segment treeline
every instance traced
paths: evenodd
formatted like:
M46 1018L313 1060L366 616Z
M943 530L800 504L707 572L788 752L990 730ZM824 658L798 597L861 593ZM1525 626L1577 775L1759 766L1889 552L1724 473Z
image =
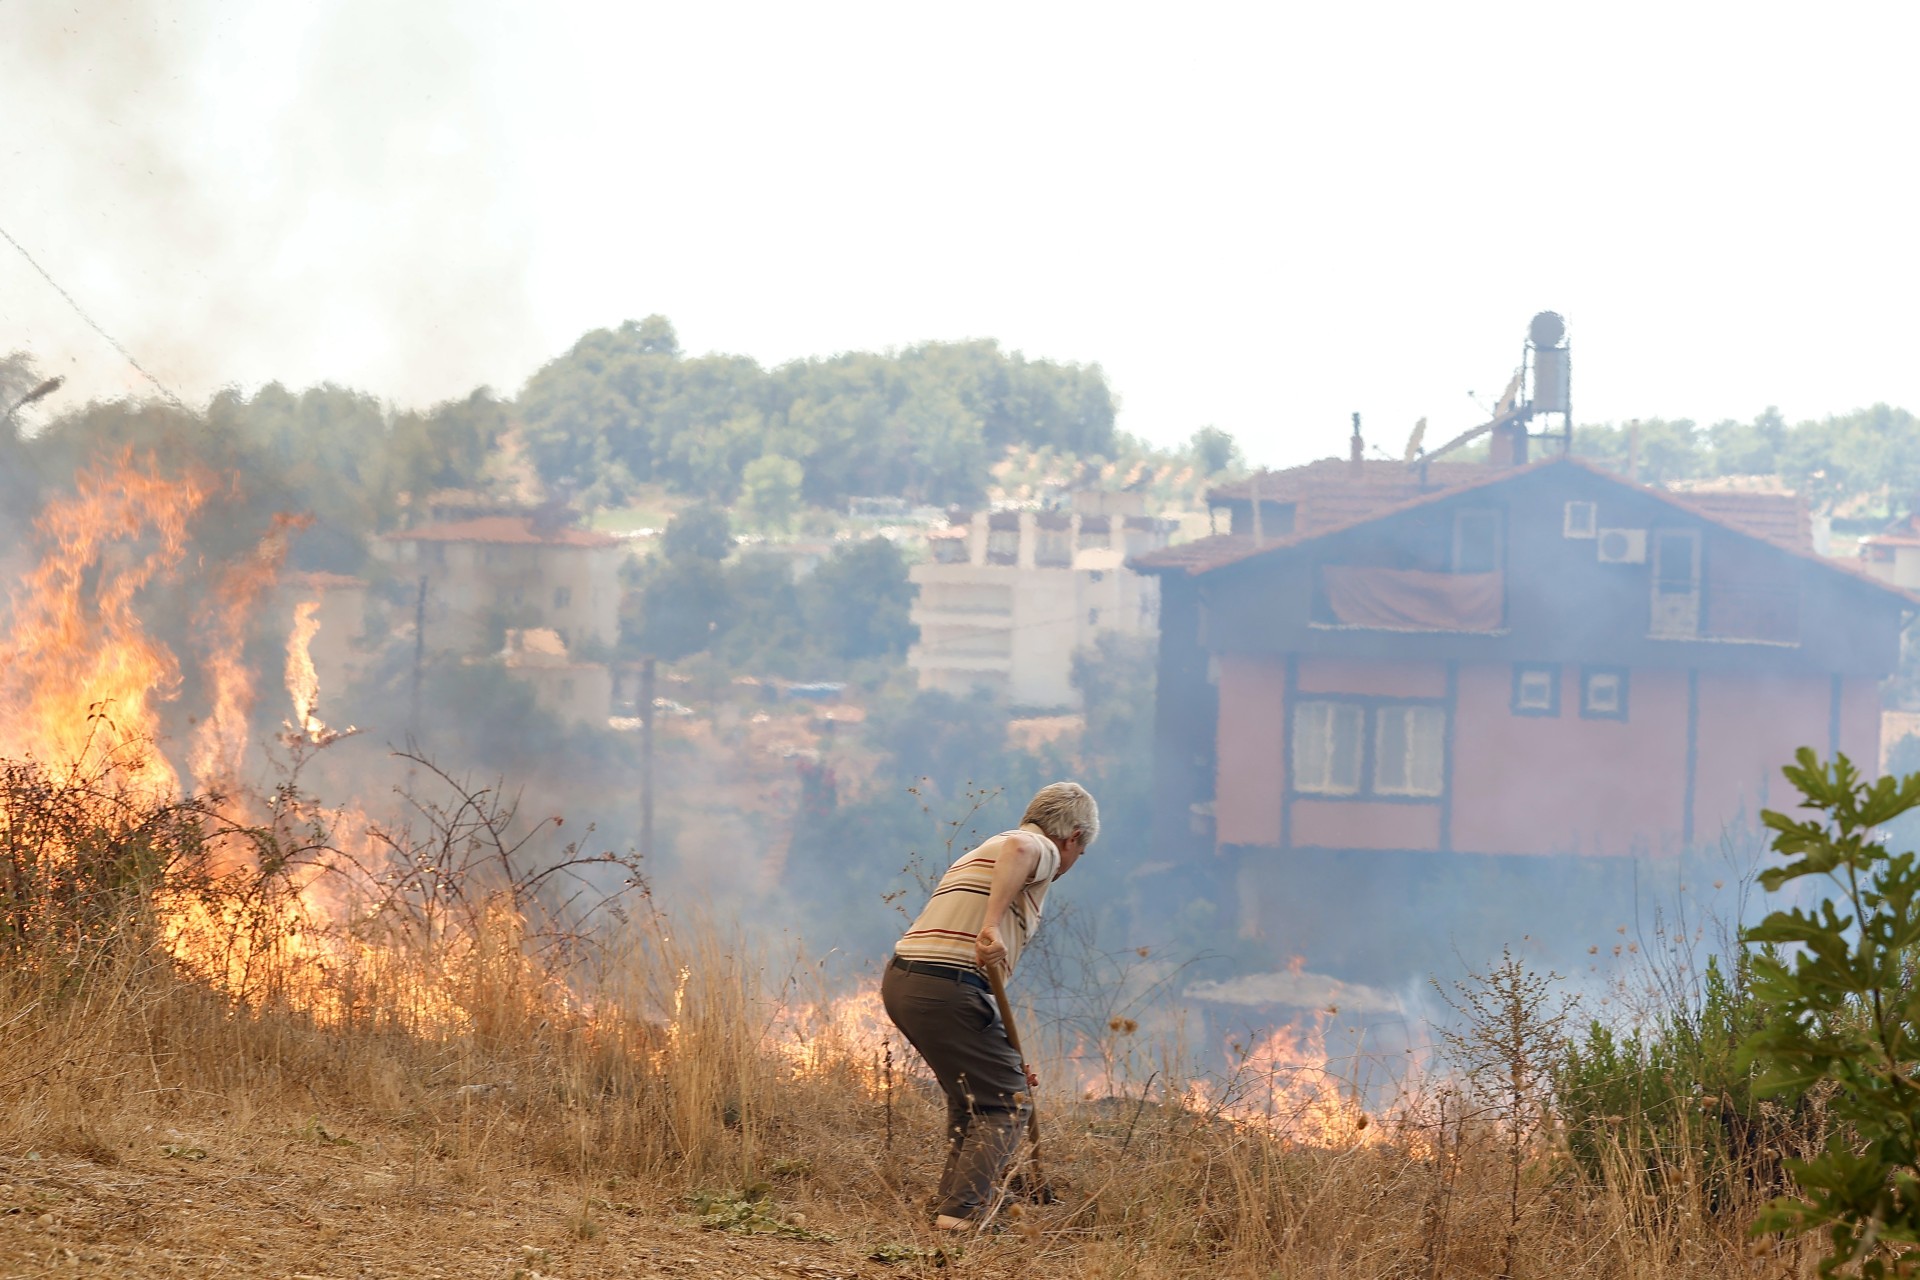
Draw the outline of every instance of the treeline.
M812 572L797 578L789 559L752 550L729 562L734 545L730 519L721 509L701 503L675 516L663 534L659 556L630 564L620 642L630 656L651 655L672 661L707 652L725 668L793 679L818 679L864 662L899 663L917 634L908 616L914 595L905 558L893 543L881 537L837 545Z
M664 316L589 333L533 375L516 398L502 399L486 388L428 410L395 412L367 393L328 383L296 392L272 383L252 394L223 390L201 414L155 401L99 402L61 413L38 436L22 439L10 409L40 381L30 361L19 355L0 357L0 497L13 515L31 508L41 477L65 477L96 454L128 445L156 450L173 462L203 460L240 475L266 505L314 513L315 526L298 551L303 567L355 570L366 534L411 522L420 496L442 488L477 488L567 499L589 507L623 506L643 483L740 509L762 528L780 528L800 505L835 506L853 495L902 496L931 503L977 501L1009 445L1102 458L1126 442L1115 434L1115 400L1101 369L1028 359L989 340L923 344L895 353L852 353L764 368L745 356L686 356Z
M797 477L800 497L812 505L833 505L852 495L905 496L933 503L972 501L981 495L991 463L1012 443L1051 448L1083 456L1107 455L1115 445L1115 400L1099 367L1061 364L1003 352L994 340L921 344L893 354L857 353L795 361L770 370L743 356L686 356L668 319L657 316L586 334L569 352L535 372L518 399L528 452L543 481L579 494L592 505L620 505L637 484L651 481L722 503L738 499L750 468L765 458Z
M1637 462L1640 479L1656 484L1721 475L1776 475L1824 514L1862 518L1890 518L1913 509L1920 482L1920 421L1905 409L1880 404L1848 414L1790 424L1772 406L1750 421L1724 420L1703 428L1690 419L1648 419L1637 423ZM1625 468L1635 432L1628 424L1576 427L1574 452Z

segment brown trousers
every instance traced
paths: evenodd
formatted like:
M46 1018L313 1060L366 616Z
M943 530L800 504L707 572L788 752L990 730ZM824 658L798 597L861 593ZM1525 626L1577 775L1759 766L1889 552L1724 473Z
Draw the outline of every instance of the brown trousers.
M948 1152L939 1185L936 1212L959 1218L982 1218L991 1210L1007 1169L1018 1150L1029 1107L1026 1079L990 993L948 978L903 971L889 964L882 977L881 994L888 1017L927 1062L948 1099Z

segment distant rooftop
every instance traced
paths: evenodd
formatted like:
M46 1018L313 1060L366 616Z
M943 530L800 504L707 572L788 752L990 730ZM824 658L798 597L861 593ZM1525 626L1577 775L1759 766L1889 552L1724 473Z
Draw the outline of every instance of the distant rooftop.
M383 540L394 542L467 542L493 544L562 546L589 548L620 546L622 540L608 533L574 527L558 527L533 515L495 515L455 521L434 523L382 535Z
M1251 505L1256 494L1262 511L1278 506L1292 506L1292 528L1270 532L1258 541L1244 533L1219 534L1137 556L1131 564L1146 571L1204 573L1267 551L1298 544L1456 493L1493 484L1541 467L1577 466L1648 494L1681 509L1810 559L1815 557L1809 511L1801 494L1743 490L1682 492L1641 485L1589 460L1557 456L1507 469L1482 463L1431 463L1424 469L1398 461L1327 459L1276 472L1262 472L1246 480L1209 491L1210 506Z

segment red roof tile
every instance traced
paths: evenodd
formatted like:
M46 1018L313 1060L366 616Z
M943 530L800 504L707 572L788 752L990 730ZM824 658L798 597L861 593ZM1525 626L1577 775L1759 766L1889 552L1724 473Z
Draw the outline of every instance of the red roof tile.
M1128 561L1137 571L1203 574L1258 555L1296 546L1336 532L1553 466L1575 466L1658 499L1728 529L1762 540L1785 551L1919 604L1920 598L1842 561L1819 555L1812 550L1810 517L1804 499L1796 494L1741 492L1679 493L1642 485L1585 459L1555 456L1520 467L1497 469L1481 463L1431 464L1424 489L1417 470L1399 462L1365 461L1356 477L1348 460L1324 460L1212 490L1210 502L1247 501L1258 491L1261 502L1295 502L1295 529L1286 535L1266 537L1258 546L1250 535L1218 535L1145 553Z

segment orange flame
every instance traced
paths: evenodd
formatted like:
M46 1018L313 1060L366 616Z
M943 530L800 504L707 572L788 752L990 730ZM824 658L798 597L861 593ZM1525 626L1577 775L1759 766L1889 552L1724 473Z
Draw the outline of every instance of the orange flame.
M245 661L244 650L255 608L276 581L285 559L289 534L309 524L308 518L279 515L258 547L224 569L196 619L209 640L204 664L211 696L210 710L197 727L189 764L199 784L233 784L239 778L249 741L248 720L254 700L253 672Z
M15 595L11 631L0 645L0 754L36 760L60 778L96 767L110 768L143 792L172 795L179 788L172 766L152 746L158 726L154 703L176 695L181 672L172 653L146 633L135 606L140 591L177 569L185 553L187 524L210 493L202 476L162 477L151 459L137 466L128 452L114 465L91 468L78 475L75 494L49 503L35 522L43 557Z
M319 682L309 645L321 626L318 616L320 601L315 599L302 602L296 606L293 628L288 638L286 654L286 683L294 708L294 729L312 739L318 739L327 732L327 726L314 714L319 692Z

